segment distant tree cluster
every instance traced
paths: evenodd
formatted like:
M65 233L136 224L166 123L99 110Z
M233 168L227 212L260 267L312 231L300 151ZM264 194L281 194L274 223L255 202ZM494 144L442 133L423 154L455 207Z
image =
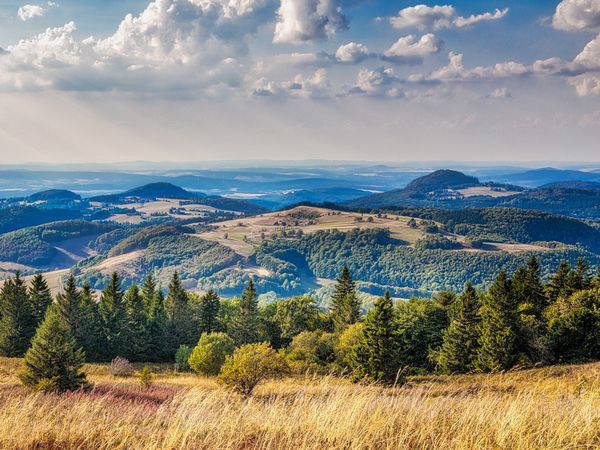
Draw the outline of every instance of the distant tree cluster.
M72 275L67 279L63 291L53 299L42 275L35 276L28 286L18 274L5 282L0 292L0 354L4 356L26 356L21 381L34 389L55 392L85 388L88 384L82 371L84 361L110 361L117 357L140 362L175 362L178 370L191 370L207 376L219 375L218 380L247 396L262 379L293 372L300 373L305 371L350 373L354 380L399 384L407 373L433 372L452 373L504 371L516 367L600 358L600 274L593 277L583 259L574 268L564 261L548 282L543 282L538 261L532 258L511 276L502 270L487 291L477 291L470 282L459 296L449 291L440 292L432 298L395 302L387 292L365 316L361 315L361 304L349 269L344 267L335 285L329 310L320 310L311 297L299 296L259 306L255 286L251 279L239 299L223 300L212 289L201 296L184 290L177 272L173 274L165 295L150 275L141 286L133 285L125 291L116 273L97 296L87 285L79 289Z

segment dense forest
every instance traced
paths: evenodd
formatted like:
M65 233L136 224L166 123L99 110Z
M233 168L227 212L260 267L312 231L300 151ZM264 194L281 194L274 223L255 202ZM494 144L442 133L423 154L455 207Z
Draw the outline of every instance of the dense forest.
M229 371L236 371L228 357L236 348L259 345L252 350L277 359L280 370L334 372L348 375L356 381L374 381L397 384L409 373L499 372L512 368L600 358L600 273L592 275L586 262L579 260L574 268L564 260L547 282L543 281L538 260L532 257L511 275L502 269L487 291L477 290L469 281L461 292L442 291L430 298L394 302L388 292L377 300L365 315L361 311L361 302L349 269L344 267L338 277L327 309L319 308L311 296L299 296L259 304L252 279L241 296L232 300L221 299L213 289L201 295L185 291L176 272L164 292L149 275L141 286L133 285L125 290L118 275L114 273L105 287L97 295L87 285L79 289L73 276L67 279L64 290L53 299L42 274L35 277L28 286L18 274L6 282L0 291L0 356L25 356L25 367L20 379L34 389L57 391L77 389L84 386L85 375L80 372L83 361L159 361L175 363L180 370L193 370L206 375L218 374L223 365Z

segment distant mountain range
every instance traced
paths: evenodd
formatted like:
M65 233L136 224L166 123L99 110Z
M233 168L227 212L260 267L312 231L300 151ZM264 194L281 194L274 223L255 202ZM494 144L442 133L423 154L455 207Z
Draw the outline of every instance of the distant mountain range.
M600 183L588 181L574 180L555 182L537 189L526 190L513 185L504 185L496 183L482 183L476 178L452 170L440 170L414 180L406 188L363 197L346 202L345 205L354 208L377 208L407 206L419 206L454 209L471 208L508 207L531 210L538 210L576 217L600 219L600 188Z
M568 170L552 168L549 167L502 175L495 174L490 176L496 182L513 184L531 188L535 188L552 183L568 181L585 181L600 182L600 172L589 172L574 170Z

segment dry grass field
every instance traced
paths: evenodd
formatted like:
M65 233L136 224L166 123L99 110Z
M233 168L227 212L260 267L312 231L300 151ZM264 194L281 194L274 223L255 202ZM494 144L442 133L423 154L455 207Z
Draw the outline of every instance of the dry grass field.
M153 367L161 371L150 390L144 390L135 378L115 379L109 375L105 365L88 365L86 370L95 387L92 391L62 395L30 394L18 384L15 376L21 360L0 359L0 448L69 449L73 448L170 449L244 449L323 448L356 449L426 448L445 449L489 448L500 449L587 449L600 447L600 363L572 366L561 366L492 375L432 376L413 377L401 388L355 385L334 377L303 377L269 382L259 386L252 398L245 399L220 387L214 380L166 372L164 367Z

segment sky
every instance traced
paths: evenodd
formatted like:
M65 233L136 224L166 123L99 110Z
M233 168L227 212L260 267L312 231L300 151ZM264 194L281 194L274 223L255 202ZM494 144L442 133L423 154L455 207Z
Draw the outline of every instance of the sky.
M310 159L391 161L600 161L600 0L493 0L440 2L392 0L3 0L0 4L0 155L4 163L43 162L195 161L255 159L291 160Z

